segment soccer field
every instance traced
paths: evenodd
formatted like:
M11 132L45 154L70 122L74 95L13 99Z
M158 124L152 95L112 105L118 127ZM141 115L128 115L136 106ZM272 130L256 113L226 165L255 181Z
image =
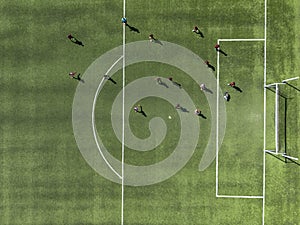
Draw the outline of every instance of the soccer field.
M94 225L98 224L159 225L264 224L269 225L300 224L300 161L295 158L300 158L300 81L299 77L300 65L300 2L293 0L208 0L86 0L80 1L0 0L1 89L0 211L0 225L30 225L61 224ZM66 37L71 34L85 45L77 45ZM71 70L81 74L81 80L71 79ZM224 99L224 92L230 93L230 101ZM120 21L122 17L127 17L127 26ZM197 25L202 33L191 32ZM149 41L149 34L154 34L155 40ZM199 84L205 84L206 88L202 91ZM220 50L216 51L215 44L220 44ZM295 77L285 84L281 81ZM236 86L232 87L227 84L234 81ZM201 111L200 115L195 114L196 108ZM209 61L210 67L204 61Z

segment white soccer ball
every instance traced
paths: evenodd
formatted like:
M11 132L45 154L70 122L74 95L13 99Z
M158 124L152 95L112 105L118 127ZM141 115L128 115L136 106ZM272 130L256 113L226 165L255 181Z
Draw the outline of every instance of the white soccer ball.
M173 118L169 115L168 118L171 119Z

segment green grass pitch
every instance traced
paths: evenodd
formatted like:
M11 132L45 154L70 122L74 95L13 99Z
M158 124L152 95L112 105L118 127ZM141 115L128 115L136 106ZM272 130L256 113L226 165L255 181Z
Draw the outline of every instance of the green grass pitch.
M83 74L98 57L123 43L123 27L121 21L123 14L123 0L78 0L68 1L54 0L50 1L32 0L0 0L0 68L1 73L0 86L0 225L84 225L121 224L121 211L122 186L106 179L93 170L85 160L79 150L73 133L72 118L72 107L74 94L79 83L67 75L71 71L77 71ZM158 62L141 62L125 67L126 85L138 79L149 76L172 77L181 84L197 107L201 109L206 119L199 117L200 130L199 139L194 154L185 166L171 178L157 184L138 187L124 186L124 224L133 225L199 225L239 224L248 225L262 224L263 218L266 225L300 224L300 164L266 154L264 163L264 41L243 42L221 41L221 47L229 56L219 55L219 80L221 90L231 92L231 101L226 103L226 130L218 156L205 171L199 171L198 166L214 125L208 101L196 82L180 69ZM218 39L264 39L264 0L147 0L126 0L126 16L130 25L139 29L140 33L131 32L126 28L126 43L147 40L150 33L163 42L168 41L187 48L204 60L209 60L217 70L217 56L214 46ZM267 83L279 82L284 79L299 76L300 66L300 3L296 0L267 0L267 58L266 71ZM170 156L180 137L181 121L174 106L165 100L154 96L141 99L135 104L141 104L147 114L147 118L132 111L129 116L130 129L135 136L142 139L150 136L149 121L155 117L163 117L168 128L166 136L162 143L150 151L140 153L125 146L125 162L137 166L150 165L161 161ZM106 81L98 97L95 109L95 122L98 134L111 155L120 160L122 144L116 137L110 120L112 103L122 89L122 69L112 75L117 84ZM287 152L296 157L300 157L300 91L300 80L291 82L294 87L288 90L289 96L286 112L286 140ZM267 91L266 148L274 150L274 93ZM263 199L216 198L216 162L218 167L218 194L236 196L265 196L265 203L263 208ZM84 47L73 44L66 38L70 32L84 43ZM235 91L226 84L233 80L243 92ZM203 39L191 31L196 24L203 33ZM263 189L264 165L265 169L265 193ZM210 71L209 75L217 77L217 72ZM190 116L194 116L194 109L189 109Z

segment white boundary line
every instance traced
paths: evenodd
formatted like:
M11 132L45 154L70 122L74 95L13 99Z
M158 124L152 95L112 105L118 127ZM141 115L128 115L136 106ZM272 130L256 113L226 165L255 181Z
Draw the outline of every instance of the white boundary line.
M216 126L216 197L218 197L218 159L219 143L218 138L219 140L219 51L217 51L217 102L217 107L216 111L217 115ZM218 46L219 44L219 39L217 42Z
M124 223L124 160L125 154L124 150L125 138L125 118L124 120L125 110L124 106L125 102L125 68L126 64L125 59L125 50L126 38L125 34L126 28L125 23L123 23L123 59L122 78L122 99L123 97L122 106L122 184L121 193L122 191L121 198L121 225L125 224ZM126 0L123 0L123 17L126 18Z
M267 0L264 0L264 87L265 87L267 80L266 68L267 60ZM265 194L266 184L266 165L265 167L266 161L266 152L264 151L263 154L263 192L262 211L262 225L264 225L265 215ZM266 148L266 105L266 88L264 88L264 132L264 148L263 150L267 149Z

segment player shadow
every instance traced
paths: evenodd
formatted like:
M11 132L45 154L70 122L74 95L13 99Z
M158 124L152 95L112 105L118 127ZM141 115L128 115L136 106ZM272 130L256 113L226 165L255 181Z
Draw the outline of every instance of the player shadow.
M130 29L130 31L138 33L140 33L139 29L135 27L131 26L127 23L126 22L126 26Z
M204 35L200 30L198 35L202 38L204 38Z
M108 79L108 80L115 84L117 84L117 82L111 78Z
M81 73L80 75L80 73L76 76L77 77L73 76L73 79L78 80L78 82L86 83L85 82L82 78L80 78Z
M210 63L207 59L205 62L205 63L208 67L209 68L214 71L215 71L215 67L212 65Z
M183 86L179 83L174 81L172 81L173 85L174 85L181 89L182 87Z
M84 45L81 41L77 40L75 41L77 42L73 42L76 44L81 46L85 46Z
M300 89L286 82L284 83L298 91L300 91Z
M215 67L213 65L209 64L208 65L207 64L208 68L213 69L211 70L215 71Z
M213 94L213 91L206 87L202 90L211 94Z
M229 55L223 51L224 50L218 49L217 51L225 56Z
M137 112L140 113L145 117L147 117L147 115L143 109L141 105L140 108L141 109Z
M175 81L174 82L172 77L169 77L171 78L167 78L172 82L172 84L180 88L182 88L182 85L179 83Z
M140 113L145 117L147 117L147 114L145 113L146 112L141 109L139 112Z
M164 82L163 82L158 83L166 88L169 88L169 86Z
M189 111L185 108L183 107L179 104L178 103L175 107L175 109L178 109L182 111L182 112L186 112L189 113Z
M83 42L79 40L70 34L67 36L70 41L75 44L82 46L84 46Z
M202 33L199 29L197 32L195 32L199 37L204 38L204 36L203 31Z
M104 75L105 79L106 79L110 81L115 84L116 84L118 83L109 76L108 75Z
M237 86L233 86L234 89L240 92L244 92Z
M182 107L180 107L180 110L183 112L189 113L189 112L186 108Z
M155 40L154 38L153 43L157 43L158 44L163 45L163 44L160 40L156 39Z
M204 118L202 119L207 119L207 117L203 114L200 112L201 113L197 114L198 116Z

